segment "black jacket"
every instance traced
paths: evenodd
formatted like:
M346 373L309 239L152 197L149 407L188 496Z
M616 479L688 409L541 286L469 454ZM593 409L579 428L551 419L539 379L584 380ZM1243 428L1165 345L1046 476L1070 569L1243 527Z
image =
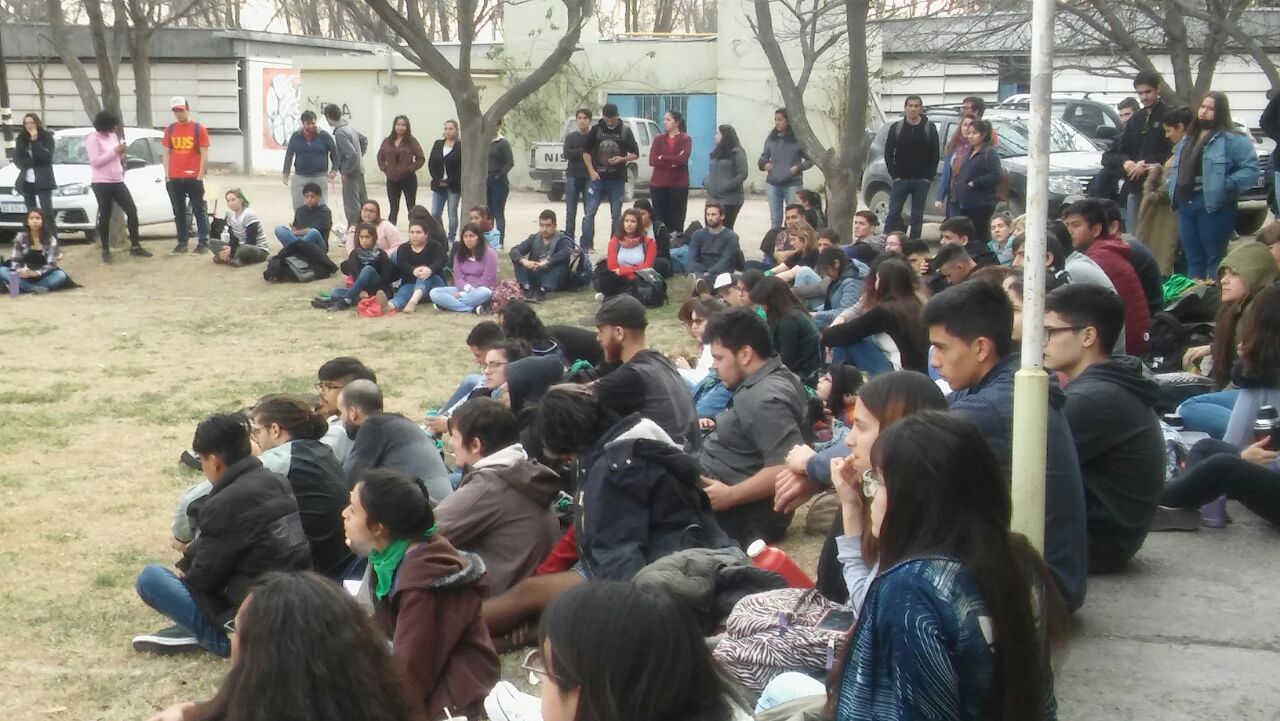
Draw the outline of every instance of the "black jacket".
M442 193L448 191L461 193L462 142L455 141L454 147L446 157L443 152L444 144L444 139L437 139L433 145L428 158L427 166L431 179L431 191ZM442 180L447 172L447 182L442 186Z
M902 178L932 180L937 174L940 152L940 146L936 127L923 115L918 126L911 126L904 118L894 123L886 138L884 157L889 175L894 179Z
M1271 171L1280 171L1280 91L1274 91L1260 118L1259 125L1266 136L1277 142L1272 154L1271 159Z
M368 292L372 293L381 290L390 294L394 282L398 277L396 268L385 251L379 249L375 260L367 265L373 267L380 279L378 284ZM360 260L359 255L360 250L356 249L351 252L347 259L340 264L340 270L346 275L357 277L366 265ZM291 245L299 245L295 243Z
M1120 195L1125 198L1131 193L1141 193L1143 181L1132 181L1123 171L1124 162L1131 160L1162 164L1171 156L1172 148L1163 130L1163 120L1168 107L1162 99L1149 108L1142 108L1132 116L1108 151L1103 154L1102 162L1105 167L1117 172L1124 180Z
M324 250L306 242L298 242L285 247L275 256L269 260L266 268L263 273L264 280L271 282L285 281L291 279L284 269L284 259L291 257L298 257L306 261L315 273L317 280L327 278L338 271L338 266L330 260Z
M220 624L233 617L258 577L267 572L306 570L311 568L310 550L295 498L286 479L265 469L257 458L251 457L231 464L198 510L199 535L188 547L176 566L185 573L182 579L203 612L213 621Z
M14 187L21 193L27 184L26 171L30 169L34 170L34 191L52 190L57 187L52 166L52 162L55 144L53 134L46 130L39 132L36 140L32 141L27 132L20 130L15 146L13 161L20 171Z
M998 153L993 146L984 146L979 152L967 157L961 166L954 182L956 203L961 209L997 205L997 200L995 192L1001 177L1002 167ZM984 238L987 229L975 229ZM971 181L973 186L968 186Z
M1157 383L1144 374L1144 367L1136 357L1120 356L1090 366L1066 386L1066 401L1063 411L1072 430L1083 479L1086 508L1090 573L1117 571L1143 546L1164 483L1166 456L1163 437L1154 408L1161 395Z
M578 511L575 516L575 534L580 558L592 579L628 581L647 564L672 553L691 548L727 548L737 545L721 530L700 485L700 471L696 460L676 446L654 423L634 413L614 424L593 447L583 452L578 460L585 471L577 493Z
M513 264L517 264L521 260L525 259L536 261L547 259L551 265L563 264L567 265L571 259L574 246L574 241L566 234L558 231L555 239L549 244L544 247L539 233L532 234L512 248L508 254Z
M309 543L314 568L320 573L330 575L337 569L345 568L352 560L352 553L346 544L342 515L349 502L349 490L343 468L329 447L317 440L298 439L289 443L289 467L286 476L298 506L303 528Z

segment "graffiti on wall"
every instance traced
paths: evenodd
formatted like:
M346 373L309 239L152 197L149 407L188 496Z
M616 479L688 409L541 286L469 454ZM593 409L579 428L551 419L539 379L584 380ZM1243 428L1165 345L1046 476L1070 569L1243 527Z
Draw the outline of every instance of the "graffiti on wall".
M298 70L291 68L262 68L263 105L263 148L270 150L283 150L293 132L298 127L298 118L301 113L300 74Z

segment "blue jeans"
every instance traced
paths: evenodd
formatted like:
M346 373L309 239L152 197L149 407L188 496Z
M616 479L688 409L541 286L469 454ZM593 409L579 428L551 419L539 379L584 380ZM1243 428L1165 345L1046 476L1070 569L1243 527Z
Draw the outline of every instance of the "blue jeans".
M418 279L413 283L403 282L389 301L398 311L403 309L408 303L415 292L420 290L424 296L444 285L444 279L437 275L433 275L427 279Z
M754 713L759 714L787 702L810 696L824 695L828 692L824 683L805 674L797 672L785 672L775 677L766 685L758 699Z
M1209 279L1216 278L1218 266L1224 256L1228 241L1234 228L1236 209L1234 202L1212 212L1205 209L1203 193L1197 191L1190 202L1179 203L1177 210L1179 236L1187 264L1187 276L1194 279Z
M195 217L198 245L207 245L209 237L209 221L204 198L204 182L194 178L183 178L181 179L169 179L166 185L175 219L178 246L187 246L189 238L189 222L187 214L188 208Z
M136 580L136 590L140 598L150 607L193 636L202 648L223 658L230 657L230 642L222 626L209 619L196 603L189 588L172 571L157 565L147 565Z
M884 232L887 234L902 227L901 217L906 198L911 197L911 213L908 238L921 238L923 218L931 181L924 179L901 178L893 181L890 194L888 215L884 222Z
M502 243L505 243L505 230L506 226L505 209L510 190L509 179L504 176L495 176L491 175L486 178L486 204L490 211Z
M708 388L695 397L695 409L699 418L715 418L726 410L733 394L723 383L719 383Z
M566 205L564 222L565 226L565 233L571 238L576 239L575 233L578 209L580 199L585 206L586 191L589 185L589 178L584 178L565 176L565 201Z
M802 187L798 184L779 186L767 183L765 189L770 211L771 228L782 227L785 206L796 202L796 193Z
M301 236L296 235L289 226L282 225L275 227L275 236L282 247L287 247L292 244L299 241L304 241L323 249L325 248L324 239L320 232L313 228L309 229Z
M460 193L451 191L441 192L433 190L433 203L432 214L443 226L442 214L447 204L448 214L448 238L451 240L455 239L458 225L458 213L460 198Z
M881 350L869 339L863 339L857 343L846 346L838 346L831 349L833 363L851 363L871 376L893 371L892 365Z
M797 271L794 277L792 284L794 288L806 287L819 285L822 279L817 272L806 266L797 266ZM808 311L815 311L820 310L825 303L825 296L807 298L801 299Z
M685 272L687 258L689 253L689 245L686 243L685 245L673 248L669 250L672 266L673 273L681 273Z
M474 373L464 377L453 394L442 407L441 411L448 411L465 399L478 387L483 383L483 375L479 373Z
M616 230L621 216L623 199L625 192L625 180L600 180L590 182L585 203L585 213L583 221L583 230L580 240L580 247L589 251L593 250L593 246L595 231L595 217L600 205L606 197L610 200L611 216L610 235Z
M1140 207L1141 195L1141 191L1134 191L1128 195L1123 211L1123 220L1126 232L1133 233L1136 231L1139 207Z
M471 290L462 293L460 298L453 295L461 290L455 287L437 287L430 292L430 301L441 310L459 312L471 312L489 302L492 296L492 290L484 287L475 287Z
M518 284L525 289L539 289L546 292L556 292L563 288L568 272L568 264L554 264L549 266L544 270L532 271L515 262L514 267L514 274Z
M65 272L60 269L56 269L38 279L30 280L20 278L18 282L20 293L34 293L38 287L53 291L67 283L68 277ZM0 267L0 292L7 292L12 272L9 267Z
M1185 430L1205 433L1216 439L1220 440L1224 437L1234 405L1240 394L1239 389L1230 389L1191 397L1183 402L1176 411L1183 417Z
M364 266L356 277L351 288L343 287L334 288L330 293L331 297L343 299L349 305L354 305L359 299L360 293L371 289L382 284L382 280L373 266Z

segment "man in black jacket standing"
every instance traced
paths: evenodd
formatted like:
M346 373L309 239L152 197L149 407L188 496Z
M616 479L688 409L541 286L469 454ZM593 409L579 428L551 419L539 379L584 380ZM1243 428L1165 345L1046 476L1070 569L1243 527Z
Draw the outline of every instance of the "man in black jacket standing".
M577 127L566 134L563 141L563 154L566 163L565 176L565 233L571 238L576 238L575 233L579 203L580 199L585 204L590 178L583 156L586 141L591 128L592 114L587 108L579 108L575 114Z
M1273 213L1280 213L1280 88L1273 88L1268 94L1269 101L1260 118L1260 127L1267 136L1276 142L1276 146L1272 153L1271 160L1271 170L1274 174L1276 181L1273 186L1273 196L1269 201L1272 206Z
M1134 80L1134 87L1142 108L1129 120L1112 146L1103 156L1103 167L1120 173L1124 179L1120 196L1126 199L1125 227L1132 232L1135 227L1145 176L1153 167L1162 166L1171 154L1171 146L1163 131L1163 119L1168 108L1159 95L1161 79L1156 73L1139 72Z
M266 572L307 570L311 568L310 551L296 501L286 479L269 471L252 455L247 420L241 415L214 415L198 424L192 446L213 489L197 510L199 534L183 550L183 557L176 564L181 576L160 565L148 565L139 575L135 588L144 602L176 624L158 632L133 638L135 650L164 654L182 653L201 648L224 658L231 654L226 624L233 619L257 579Z
M888 215L884 229L886 234L902 228L901 217L906 198L911 197L910 238L921 238L923 217L931 183L937 172L940 155L940 145L936 128L923 113L923 103L919 96L912 95L905 98L904 117L891 126L885 143L884 156L887 169L893 181L890 195Z

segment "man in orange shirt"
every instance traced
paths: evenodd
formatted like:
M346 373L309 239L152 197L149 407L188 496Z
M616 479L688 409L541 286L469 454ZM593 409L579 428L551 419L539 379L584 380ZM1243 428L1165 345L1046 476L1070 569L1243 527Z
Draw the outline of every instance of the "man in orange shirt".
M191 120L188 101L183 97L173 97L171 107L176 121L166 128L162 143L164 150L164 164L167 175L167 189L172 205L177 232L177 244L170 254L187 253L189 234L188 204L195 217L198 237L194 253L208 253L209 218L206 211L203 180L206 170L210 141L207 128Z

